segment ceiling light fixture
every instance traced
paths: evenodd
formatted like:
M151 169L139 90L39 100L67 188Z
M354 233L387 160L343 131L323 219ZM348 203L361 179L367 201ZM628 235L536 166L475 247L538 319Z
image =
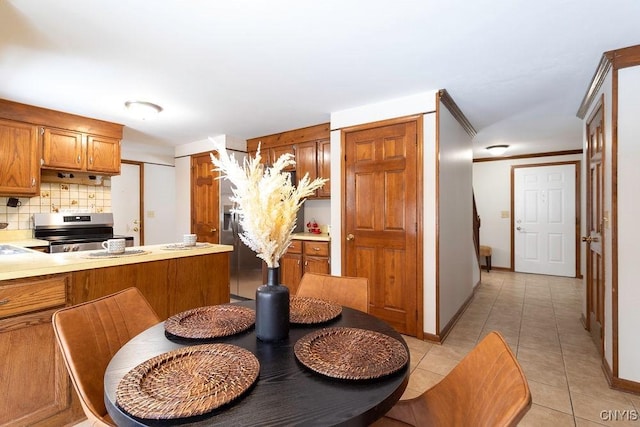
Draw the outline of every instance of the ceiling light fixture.
M501 144L499 145L494 145L486 147L486 148L490 153L491 155L495 156L499 156L505 153L505 152L509 147L509 145Z
M139 101L125 101L125 107L135 116L143 120L148 118L153 117L160 113L163 109L158 105L149 102Z

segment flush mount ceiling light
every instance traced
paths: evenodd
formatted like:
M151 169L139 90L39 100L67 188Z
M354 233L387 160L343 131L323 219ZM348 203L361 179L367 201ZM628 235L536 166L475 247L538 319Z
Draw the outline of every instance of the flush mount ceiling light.
M490 153L491 155L495 156L499 156L505 153L506 150L508 149L509 145L502 144L500 145L495 145L489 146L486 148Z
M139 101L125 101L125 107L135 116L143 120L155 116L162 111L162 107L158 105L149 102Z

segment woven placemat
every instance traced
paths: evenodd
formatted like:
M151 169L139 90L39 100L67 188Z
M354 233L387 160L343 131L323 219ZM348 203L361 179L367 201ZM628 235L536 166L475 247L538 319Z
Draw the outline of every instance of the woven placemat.
M398 340L378 332L355 328L335 327L321 329L305 335L295 343L294 350L295 355L300 362L313 371L334 378L354 380L363 380L377 378L393 373L405 366L409 359L408 353L404 345Z
M190 246L186 245L183 243L174 243L163 246L162 249L171 250L186 250L199 249L209 247L213 245L211 243L203 242L198 242L194 245Z
M325 300L307 297L298 297L292 296L290 299L290 323L299 324L312 324L325 322L333 319L340 315L342 311L342 306Z
M120 254L110 253L105 250L103 251L91 252L83 253L81 257L94 259L97 258L116 258L141 255L151 253L147 251L140 249L125 249L125 252Z
M200 307L182 312L168 318L165 322L165 331L172 335L182 338L203 339L207 339L233 335L249 329L255 322L255 310L245 307L225 304L221 305Z
M147 419L174 419L202 415L232 401L240 396L254 384L258 377L260 366L256 357L248 350L229 344L206 344L186 347L157 356L142 363L127 373L119 383L116 393L116 404L131 416Z

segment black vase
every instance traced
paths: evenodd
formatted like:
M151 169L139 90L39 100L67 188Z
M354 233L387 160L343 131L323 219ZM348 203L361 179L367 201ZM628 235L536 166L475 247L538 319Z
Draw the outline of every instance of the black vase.
M256 291L256 314L255 329L257 338L263 341L268 342L279 341L287 338L289 333L289 318L290 314L289 299L289 289L285 286L279 285L279 268L268 268L267 284L260 286Z

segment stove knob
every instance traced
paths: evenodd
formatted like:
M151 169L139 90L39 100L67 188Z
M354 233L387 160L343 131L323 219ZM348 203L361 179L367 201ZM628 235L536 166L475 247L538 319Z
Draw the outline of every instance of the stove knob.
M77 246L73 246L71 250L75 252L79 250L79 246L75 245Z
M69 246L64 246L63 248L63 252L69 252L70 248Z

